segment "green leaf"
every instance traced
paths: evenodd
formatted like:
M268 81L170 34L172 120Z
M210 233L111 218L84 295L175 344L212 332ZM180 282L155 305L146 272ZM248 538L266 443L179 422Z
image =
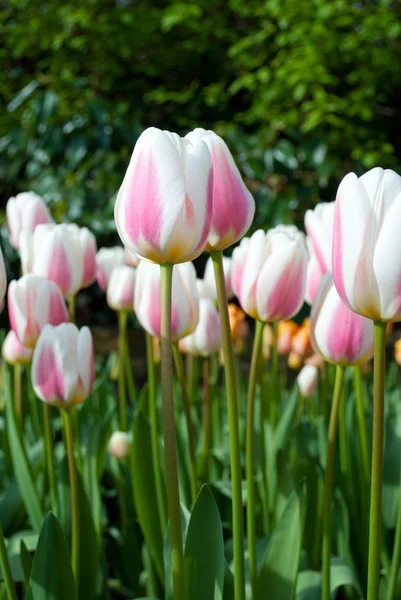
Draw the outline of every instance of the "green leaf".
M37 549L33 561L28 594L29 600L76 600L76 595L74 577L71 565L71 559L67 544L59 522L53 514L49 513L46 518L41 530Z
M293 425L299 399L298 385L294 385L285 407L285 409L274 433L273 440L274 451L277 452L283 449L289 437L290 432Z
M341 586L350 585L355 589L362 598L363 593L356 575L352 568L339 558L332 558L330 568L330 588L332 594L338 590ZM299 572L296 597L296 600L321 600L321 573L316 571L308 571Z
M43 520L43 515L38 495L30 469L27 457L19 435L16 423L14 407L12 396L12 389L10 373L10 368L6 366L6 424L13 467L19 490L33 528L37 531L40 530Z
M164 581L163 554L163 538L159 516L154 484L155 481L153 468L150 427L148 420L139 412L134 419L133 428L133 439L131 447L131 463L134 501L139 523L150 552L154 561L159 576L162 582Z
M168 523L164 544L164 558L165 580L165 600L174 600L173 588L172 565L171 533L170 526ZM183 545L185 547L186 540L189 522L191 517L190 513L183 503L181 501L180 507L181 527L182 531Z
M210 490L207 485L203 485L194 505L189 523L184 555L186 595L193 600L221 600L223 596L224 574L224 544L221 521L218 507Z
M20 557L24 578L25 585L28 586L30 576L32 568L33 559L24 542L21 538L20 545Z
M226 560L225 559L224 579L223 600L234 600L235 596L234 577L232 572Z
M12 112L16 110L31 96L34 91L38 88L39 84L37 81L32 81L19 91L9 103L7 106L7 111Z
M12 555L8 552L9 561L13 582L24 582L24 573L23 568L21 563L21 559L19 555ZM0 567L0 581L4 581L4 575Z
M293 600L299 566L303 531L303 522L302 507L303 491L294 490L290 497L262 558L260 562L257 584L257 600L266 600L272 598L283 600Z

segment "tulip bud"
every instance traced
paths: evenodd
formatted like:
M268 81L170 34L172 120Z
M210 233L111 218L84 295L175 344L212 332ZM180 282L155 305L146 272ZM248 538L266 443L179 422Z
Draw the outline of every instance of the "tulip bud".
M255 209L255 201L243 181L241 175L224 140L213 132L198 128L185 136L193 143L203 140L207 145L211 154L213 170L213 209L210 234L208 240L207 250L224 250L242 238L248 230L253 220Z
M10 330L6 336L3 342L2 349L2 354L3 358L7 363L12 365L21 364L29 364L32 358L33 350L23 345L19 340L17 336L13 330Z
M139 265L140 257L134 252L132 252L126 248L124 249L125 255L125 263L130 266L135 268Z
M305 300L309 305L312 305L320 285L321 281L323 277L323 272L319 263L311 247L310 246L309 253L309 258L308 262L306 283ZM308 239L307 242L311 242Z
M116 311L133 311L135 278L135 269L127 265L114 267L110 278L107 290L107 302L110 308Z
M195 330L192 334L180 340L180 349L190 354L199 355L205 357L209 356L217 351L222 345L221 327L219 314L213 302L206 298L200 298L199 303L199 320Z
M32 384L36 394L44 402L60 407L73 406L82 402L88 397L92 389L94 377L94 360L92 336L88 327L83 327L80 331L75 325L68 323L54 327L50 325L45 326L38 340L33 354L32 367Z
M60 290L55 283L37 275L29 274L23 276L18 280L14 280L10 282L8 293L8 305L10 324L22 344L29 347L34 347L41 331L46 324L58 325L68 321L68 312Z
M280 321L278 325L278 343L277 341L278 353L281 355L288 355L292 348L292 341L295 335L299 329L299 325L293 321L285 320L287 321Z
M11 245L18 250L20 233L24 231L32 234L37 225L52 222L52 218L48 209L40 196L31 191L18 194L17 196L9 199L6 206L7 221Z
M108 286L112 271L115 267L125 265L125 255L123 247L116 246L111 248L101 248L96 255L96 264L97 268L96 275L97 282L99 286L103 291L107 291Z
M301 392L302 396L307 397L312 396L315 392L317 388L319 371L317 367L309 364L304 366L300 372L297 377L297 382Z
M312 307L310 325L311 342L315 352L319 353L327 361L342 366L348 366L362 363L369 359L373 356L374 340L373 325L372 321L353 312L342 302L333 284L331 276L327 274L323 280Z
M115 209L115 220L118 232L124 244L130 251L159 264L168 262L179 263L190 261L197 257L205 248L210 229L212 210L212 188L213 176L210 153L205 143L199 140L193 144L175 134L150 127L142 133L137 142L123 182L118 194Z
M245 240L233 252L232 285L242 307L250 316L263 322L272 322L292 318L302 307L305 291L307 260L307 254L303 234L294 228L283 227L279 226L271 230L266 234L261 230L256 231L249 240Z
M312 354L312 348L310 338L310 318L308 317L304 319L304 320L301 326L292 338L291 351L301 357L303 359L308 356Z
M122 459L126 458L130 455L131 445L130 437L127 433L119 431L115 431L112 435L109 442L108 448L109 454L115 458Z
M172 290L172 308L171 312L172 328L172 337L174 341L186 336L193 332L198 322L199 311L198 307L199 299L196 284L196 272L193 263L183 263L175 266L173 271ZM137 317L143 328L153 336L160 337L161 286L160 267L147 261L141 261L136 271L136 277L134 303L134 309Z
M335 202L327 202L316 205L315 210L307 210L305 214L305 228L311 245L312 251L323 275L328 272L331 272L332 264L332 248Z
M339 187L335 204L333 243L333 277L337 292L350 309L372 320L389 321L401 321L401 238L400 234L401 214L401 177L393 171L374 168L359 178L353 173L349 173L342 181Z
M5 265L3 255L0 247L0 304L3 302L5 295L7 287L7 279ZM1 313L1 308L0 311Z
M83 265L83 273L81 285L81 288L85 288L91 285L96 279L96 258L97 248L96 239L93 233L87 227L81 227L78 232L78 238L81 249Z
M233 297L233 293L231 283L232 259L223 255L223 267L225 283L226 295L228 300ZM209 258L206 263L203 280L208 285L214 290L215 299L217 295L215 279L213 263L211 258Z

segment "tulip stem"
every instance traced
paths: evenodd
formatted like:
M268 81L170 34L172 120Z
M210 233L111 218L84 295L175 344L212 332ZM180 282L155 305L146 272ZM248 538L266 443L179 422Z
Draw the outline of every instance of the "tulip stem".
M135 399L136 395L136 387L131 358L128 341L128 337L126 337L125 342L124 359L124 363L126 374L126 378L129 395L131 402Z
M274 322L272 325L273 329L273 342L271 350L271 401L270 408L271 424L273 431L276 426L279 418L281 407L279 380L279 365L278 342L278 322Z
M254 458L254 427L255 395L258 371L260 362L259 362L263 336L264 324L260 321L256 321L255 332L252 355L249 379L247 405L246 446L246 467L247 489L247 532L249 559L249 565L252 591L252 595L255 599L257 595L257 564L256 549L255 508L255 494L254 475L255 471ZM259 425L263 428L263 422Z
M54 461L53 440L51 413L52 407L43 401L43 413L45 445L45 452L47 469L51 504L51 510L56 516L58 515L57 504L57 498L56 485Z
M233 346L232 342L226 294L222 252L214 250L211 254L213 263L216 283L218 304L221 322L226 386L227 407L229 428L231 472L232 484L233 537L234 541L234 576L235 600L245 600L244 536L242 490L242 479L240 453L239 432L238 403L235 374Z
M375 320L374 325L374 398L373 421L373 434L371 480L371 491L369 541L368 575L367 594L367 600L377 600L379 596L380 572L381 537L381 520L383 465L384 437L384 390L385 356L386 324Z
M173 392L171 314L171 301L173 264L165 263L160 266L161 272L161 371L162 393L163 419L166 472L167 493L171 535L172 555L173 594L175 600L185 600L186 593L185 588L183 547L181 521L179 486L177 460Z
M211 434L210 427L210 389L209 380L210 364L208 358L204 358L203 361L203 433L204 437L203 441L202 460L202 476L204 481L208 481L209 473L209 461L210 439Z
M22 403L21 398L21 364L15 364L13 368L14 370L14 402L16 417L20 434L22 435L23 427Z
M146 344L147 366L149 397L149 417L151 429L151 437L152 457L158 510L163 536L164 537L167 525L166 509L163 488L162 471L160 457L160 449L158 427L159 429L159 417L157 411L157 405L156 372L154 360L152 336L146 331Z
M7 600L18 600L13 579L9 560L7 550L5 543L3 529L0 522L0 564L3 576L5 586L7 594Z
M349 466L347 446L346 417L345 392L343 387L340 403L339 433L340 461L340 467L341 473L345 478L348 483L348 478L349 473Z
M75 323L76 317L76 295L71 295L68 299L68 306L69 318L71 323Z
M187 432L189 445L191 493L192 503L194 503L196 499L198 491L197 480L196 457L194 431L191 416L190 403L188 391L186 383L184 368L182 357L178 346L178 342L173 343L173 355L176 373L180 384L183 405L187 428Z
M361 366L359 365L354 367L354 385L356 401L356 409L358 424L362 462L362 466L366 485L369 485L370 477L369 461L370 463L369 449L367 432L364 407L363 384L363 378Z
M266 363L262 354L260 354L259 368L260 386L260 459L262 475L262 487L263 491L262 496L263 518L263 529L266 536L270 533L270 518L269 493L266 458L266 442L265 427L268 422L267 415L268 389L266 374Z
M322 552L323 556L322 575L322 600L330 600L330 569L331 547L331 513L332 493L334 473L334 462L336 438L337 433L339 410L341 401L345 368L337 365L333 397L330 415L327 449L326 466L324 485L323 508L323 547Z
M65 433L65 440L67 452L70 484L71 496L71 508L72 530L72 566L77 586L79 577L79 549L80 541L79 536L80 532L79 515L78 480L74 452L73 429L71 411L73 408L61 409L62 416Z
M398 511L394 544L391 565L387 590L386 600L393 600L396 596L396 592L398 577L399 568L401 556L401 494L398 500ZM401 473L400 475L400 484L401 482Z
M118 389L120 430L126 433L128 429L127 416L127 408L126 391L124 371L125 343L127 320L127 311L118 311L118 361L119 359L118 368Z

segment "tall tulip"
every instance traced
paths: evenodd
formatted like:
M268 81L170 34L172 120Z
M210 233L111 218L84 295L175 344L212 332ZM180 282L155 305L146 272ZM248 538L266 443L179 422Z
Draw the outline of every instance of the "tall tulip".
M190 354L199 355L205 357L209 356L218 350L222 344L220 319L218 312L209 298L200 298L199 303L199 320L194 332L180 341L180 349Z
M9 199L6 206L7 220L11 245L18 250L19 247L19 238L22 231L33 233L37 225L52 222L52 218L46 205L40 196L31 191L21 193L16 196Z
M335 202L326 202L318 204L313 210L307 210L305 214L305 228L312 248L312 252L315 257L323 274L331 272L332 264L332 248Z
M321 282L324 275L322 268L315 254L311 243L309 238L307 238L307 245L309 252L309 256L306 281L305 300L309 305L312 305L319 288Z
M134 268L127 265L122 265L114 268L111 274L107 290L107 303L114 311L126 311L133 310L134 297L135 277L136 270Z
M57 325L68 321L68 312L61 291L55 283L37 275L30 274L22 276L19 280L14 280L10 282L8 293L8 305L10 324L22 344L29 347L34 347L41 332L46 324Z
M79 243L81 249L83 265L83 271L81 284L81 288L85 288L92 284L96 279L96 258L97 248L96 239L93 233L87 227L78 228L77 234Z
M123 248L119 246L108 248L100 248L96 256L96 263L97 267L96 274L97 283L102 290L107 292L109 281L114 268L125 264L125 253Z

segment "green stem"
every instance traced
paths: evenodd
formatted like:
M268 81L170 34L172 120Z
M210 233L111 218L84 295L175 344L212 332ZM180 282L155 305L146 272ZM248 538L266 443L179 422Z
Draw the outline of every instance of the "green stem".
M269 490L267 473L266 452L266 441L265 428L268 422L267 406L268 400L268 386L266 370L266 362L261 354L259 367L260 371L260 439L260 457L262 476L262 485L263 489L262 496L263 524L263 529L266 536L270 533L270 517L269 494Z
M345 395L344 388L341 395L340 406L339 438L340 454L340 469L343 476L347 479L349 472L349 465L347 449L346 428L346 412Z
M51 415L52 407L48 404L44 402L42 403L43 409L45 447L46 461L49 485L51 504L51 510L56 516L58 515L57 504L57 497L55 473L53 443L53 437Z
M271 351L271 401L270 406L271 424L273 430L278 422L281 407L279 381L279 365L278 342L278 321L272 324L274 337Z
M321 399L321 409L326 422L328 415L328 393L327 370L327 366L325 362L323 362L320 369L320 377Z
M235 600L245 600L244 540L241 463L240 455L238 407L237 390L236 385L234 363L234 355L230 328L221 251L212 251L211 255L213 263L216 283L218 304L221 322L225 372L227 405L230 443L230 453L232 489L233 530L234 550L234 576Z
M119 363L118 370L118 387L119 409L119 421L120 430L124 432L128 431L127 412L127 406L126 391L124 371L125 340L126 336L127 318L127 311L118 311L118 357Z
M136 389L135 380L134 376L132 363L129 348L128 339L125 340L124 364L129 397L133 403L136 396Z
M338 422L339 409L341 400L344 377L344 367L336 366L336 372L335 383L329 423L328 439L324 488L323 513L323 539L322 592L322 600L330 600L330 567L331 545L331 509L334 466L335 446Z
M203 362L203 431L204 437L202 455L202 465L203 479L207 482L209 474L209 461L210 439L211 432L210 429L210 397L209 374L209 359L204 357Z
M70 481L71 499L72 536L72 566L76 582L78 585L79 575L79 549L80 541L79 537L80 533L79 512L78 482L74 451L73 428L71 414L71 410L75 409L61 409L62 416L65 433L65 439L68 459L69 477Z
M76 317L76 295L73 295L68 298L68 306L69 318L71 323L75 323Z
M176 373L180 384L183 405L186 422L189 446L191 493L192 503L194 503L196 499L198 491L197 481L196 458L194 431L191 416L190 401L186 382L183 361L178 345L178 341L173 344L173 355Z
M174 600L185 600L184 560L181 521L179 485L178 477L173 393L171 318L171 300L173 264L166 263L160 266L161 272L161 370L164 436L168 508L170 521L172 554L172 568L174 595Z
M16 418L20 434L22 434L23 428L22 402L21 395L21 364L14 364L14 402Z
M255 395L260 355L262 345L264 322L256 321L255 333L251 363L248 388L247 407L246 444L246 467L247 489L247 532L251 585L253 597L256 598L257 592L257 562L256 549L255 504L255 494L254 475L255 471L254 458L254 427ZM263 427L263 422L260 426Z
M18 600L13 579L10 565L7 550L5 543L3 530L0 522L0 563L7 594L7 600Z
M396 529L395 536L391 566L386 596L386 600L394 600L396 597L396 589L397 585L399 568L401 556L401 494L399 494L398 505L398 511ZM401 481L401 473L400 475L400 483Z
M384 391L385 357L386 324L375 320L374 325L374 393L372 458L371 479L369 545L367 600L377 600L379 596L380 572L381 537L381 517L382 495L383 465L384 437Z
M154 360L153 349L152 336L146 332L147 373L148 377L149 401L149 417L151 429L151 441L153 466L155 481L156 497L160 522L164 536L167 525L167 510L165 504L163 489L164 487L160 457L160 453L159 434L158 430L159 426L159 418L157 410L157 403L156 372Z
M361 366L359 365L354 367L354 385L356 400L356 411L357 415L359 436L362 461L362 466L366 485L370 483L370 472L369 463L370 461L368 440L364 406L363 387L363 378Z

